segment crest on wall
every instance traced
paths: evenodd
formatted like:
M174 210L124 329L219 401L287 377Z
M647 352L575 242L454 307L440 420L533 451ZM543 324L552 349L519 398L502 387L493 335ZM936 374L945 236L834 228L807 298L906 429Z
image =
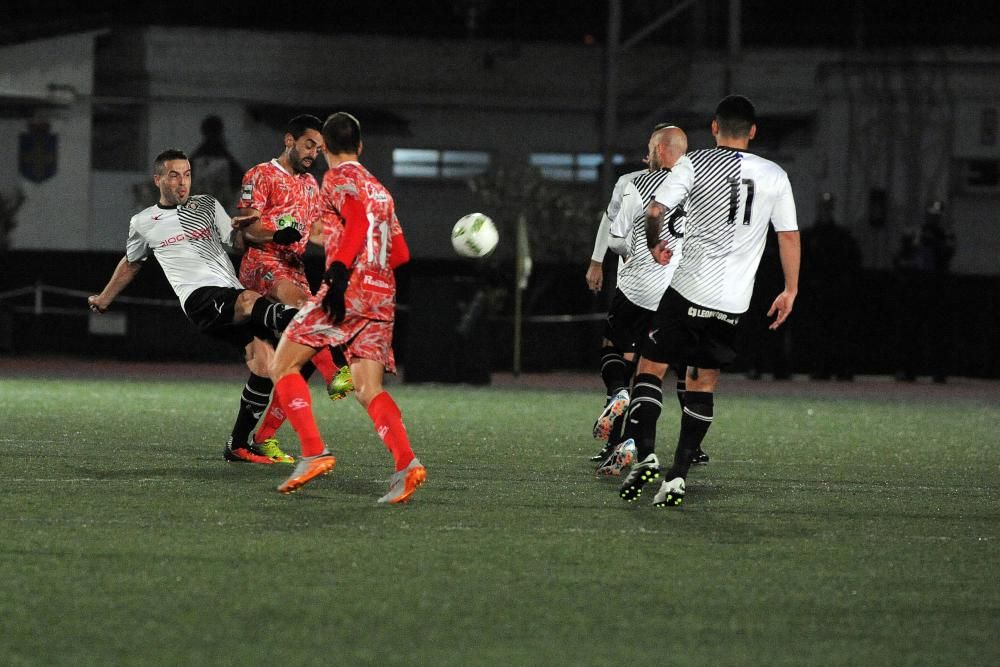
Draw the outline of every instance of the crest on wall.
M40 122L29 123L29 132L20 134L18 162L20 175L27 180L36 183L41 183L54 176L57 171L58 159L58 136L50 132L50 127L48 123Z

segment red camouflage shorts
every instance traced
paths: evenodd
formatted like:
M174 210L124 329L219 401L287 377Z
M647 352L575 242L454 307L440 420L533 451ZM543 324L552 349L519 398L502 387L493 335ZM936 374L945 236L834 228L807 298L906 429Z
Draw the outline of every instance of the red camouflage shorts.
M349 364L355 358L372 360L382 363L386 372L395 373L396 367L392 345L393 321L374 320L348 310L344 320L339 324L333 324L321 304L322 296L325 292L325 285L316 296L310 299L284 331L283 337L300 344L319 349L325 346L340 346Z
M258 255L254 258L246 256L241 264L239 278L242 285L247 288L263 295L270 295L276 283L282 280L290 281L302 289L307 296L312 293L301 262L293 265L274 257Z

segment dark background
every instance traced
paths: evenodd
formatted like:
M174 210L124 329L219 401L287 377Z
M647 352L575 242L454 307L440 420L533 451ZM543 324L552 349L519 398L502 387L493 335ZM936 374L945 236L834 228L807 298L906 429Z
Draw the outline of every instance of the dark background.
M606 32L608 7L607 1L563 2L556 0L429 0L410 2L371 1L350 3L328 2L273 3L211 3L182 0L167 3L147 1L95 0L85 3L63 0L45 0L17 5L16 13L6 1L2 32L26 30L28 26L58 22L77 26L87 22L129 25L178 25L321 32L329 34L390 34L451 38L469 36L494 39L602 43ZM836 3L786 0L742 0L743 43L748 46L818 46L872 48L894 48L921 45L998 46L999 3L984 0L950 3L846 0ZM621 0L623 35L632 34L677 4L679 0ZM728 13L728 0L701 0L704 20L710 24L724 24ZM683 42L691 37L682 12L682 20L672 22L659 37Z

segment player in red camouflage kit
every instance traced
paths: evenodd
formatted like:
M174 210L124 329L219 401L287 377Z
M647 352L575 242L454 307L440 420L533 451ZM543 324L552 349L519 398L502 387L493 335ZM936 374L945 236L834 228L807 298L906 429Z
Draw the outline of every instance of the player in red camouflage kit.
M303 256L310 241L323 246L324 225L320 219L323 208L318 183L308 171L322 149L322 120L304 113L289 120L284 137L284 150L279 157L252 167L243 178L239 206L244 215L234 220L234 226L243 228L244 236L249 243L240 266L240 282L249 288L287 305L301 309L311 294L304 267ZM251 450L276 462L293 463L294 459L282 451L274 435L286 418L274 401L249 446ZM331 398L342 398L347 392L337 390L350 382L348 368L343 368L340 374L328 350L324 348L303 370L306 379L318 368L326 381Z
M380 503L404 503L426 479L426 470L413 454L399 409L382 384L384 371L395 372L395 361L391 345L395 310L395 268L409 260L409 252L396 216L392 196L378 180L357 161L362 149L360 125L352 115L341 112L331 115L323 126L323 137L329 170L325 175L322 192L325 205L337 214L343 225L331 224L325 243L327 268L320 291L311 298L284 332L271 367L276 399L302 441L302 454L291 476L277 488L287 494L334 468L336 460L324 444L312 412L310 391L299 370L320 350L330 345L341 348L349 362L358 401L365 407L396 465L387 493L379 499Z

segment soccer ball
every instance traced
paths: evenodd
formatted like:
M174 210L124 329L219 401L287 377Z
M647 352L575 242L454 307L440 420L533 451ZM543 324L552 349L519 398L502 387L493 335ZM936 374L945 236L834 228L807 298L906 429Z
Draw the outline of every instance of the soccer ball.
M453 229L451 237L454 249L461 256L471 258L481 258L490 254L498 244L499 236L497 228L490 217L481 213L471 213L458 220Z

